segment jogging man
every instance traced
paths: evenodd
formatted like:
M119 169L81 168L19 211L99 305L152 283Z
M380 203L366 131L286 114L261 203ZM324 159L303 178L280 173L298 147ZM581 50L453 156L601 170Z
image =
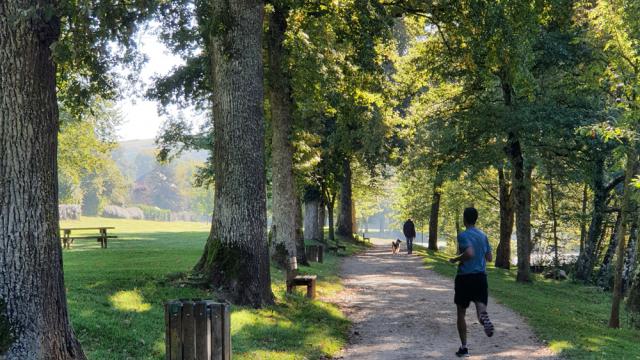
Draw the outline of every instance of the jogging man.
M467 339L467 330L465 318L466 310L473 301L475 305L478 319L483 326L486 335L491 337L495 331L487 313L488 287L486 272L486 261L492 261L491 248L486 235L474 226L478 217L478 212L474 207L464 209L463 219L466 230L458 235L458 243L459 255L450 259L450 263L459 263L455 284L455 292L454 301L457 306L457 327L461 342L461 346L455 354L460 357L468 356Z
M409 219L404 223L403 228L403 234L405 235L407 244L407 252L409 255L412 254L412 249L413 241L416 236L416 232L414 222L410 219Z

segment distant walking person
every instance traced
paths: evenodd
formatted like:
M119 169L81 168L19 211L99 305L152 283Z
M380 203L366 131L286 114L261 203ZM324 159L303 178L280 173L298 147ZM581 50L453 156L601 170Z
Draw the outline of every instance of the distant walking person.
M416 236L415 226L411 219L409 219L404 223L403 228L403 232L406 238L407 246L407 252L408 254L412 254L412 249L413 241Z
M478 319L488 337L493 336L494 327L490 320L487 312L488 292L488 285L486 273L486 261L492 261L491 248L486 235L474 226L478 217L478 212L474 207L464 209L463 219L466 230L457 236L459 255L450 259L450 263L459 263L455 284L455 292L454 301L457 306L457 326L461 342L461 346L455 354L460 357L468 356L467 339L467 331L465 319L466 311L472 301L475 305Z

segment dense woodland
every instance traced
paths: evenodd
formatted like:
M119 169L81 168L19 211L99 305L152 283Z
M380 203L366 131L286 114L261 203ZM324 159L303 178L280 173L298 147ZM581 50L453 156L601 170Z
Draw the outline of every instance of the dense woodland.
M144 57L137 51L134 34L150 20L158 24L158 35L173 52L185 58L185 64L158 78L145 94L165 106L195 106L212 120L203 128L194 129L187 118L173 118L158 139L160 161L169 161L185 150L207 150L212 155L195 176L195 182L213 190L213 225L200 262L194 265L192 277L220 290L234 303L258 307L273 303L269 263L285 266L292 255L304 264L304 240L343 241L356 233L356 223L393 208L401 219L411 217L428 229L429 249L439 252L438 237L452 245L465 206L476 205L496 251L495 267L508 268L515 264L518 283L535 281L531 265L544 265L556 279L565 271L573 281L602 286L613 298L609 327L620 328L620 312L629 312L633 327L640 325L640 257L638 253L638 127L640 123L640 3L634 0L426 1L399 0L299 1L141 1L137 2L8 0L0 3L0 216L0 319L17 331L1 333L0 352L8 351L9 358L84 359L67 319L64 287L56 205L63 197L79 198L74 186L86 180L117 198L120 179L90 176L107 172L112 163L103 160L113 135L94 105L115 99L128 80L116 77L114 67L125 65L135 70ZM65 167L77 152L64 152L75 132L92 134L82 148L97 150L82 179ZM267 227L267 203L273 222ZM330 228L325 239L325 217Z

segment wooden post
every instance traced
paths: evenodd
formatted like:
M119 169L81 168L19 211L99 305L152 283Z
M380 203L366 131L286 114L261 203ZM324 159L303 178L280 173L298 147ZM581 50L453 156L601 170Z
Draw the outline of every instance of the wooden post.
M182 360L182 350L181 335L182 305L179 301L173 301L168 303L169 321L170 341L166 345L167 360Z
M322 245L318 245L318 261L319 263L323 263L324 251L324 246Z
M211 336L211 312L208 306L211 302L203 301L197 301L194 308L196 339L195 337L196 355L196 359L211 359Z
M195 330L194 307L194 303L191 301L182 301L182 329L183 355L184 360L190 360L195 358Z

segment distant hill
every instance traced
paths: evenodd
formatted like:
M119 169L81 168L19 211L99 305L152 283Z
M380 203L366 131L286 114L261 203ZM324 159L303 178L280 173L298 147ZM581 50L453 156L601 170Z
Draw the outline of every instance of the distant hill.
M118 143L118 148L113 151L112 157L124 175L131 181L137 181L154 170L159 165L156 159L157 147L153 139L146 139L144 140L137 140L123 141ZM182 154L179 158L173 161L177 163L182 162L193 162L204 163L208 156L208 151L190 151Z

